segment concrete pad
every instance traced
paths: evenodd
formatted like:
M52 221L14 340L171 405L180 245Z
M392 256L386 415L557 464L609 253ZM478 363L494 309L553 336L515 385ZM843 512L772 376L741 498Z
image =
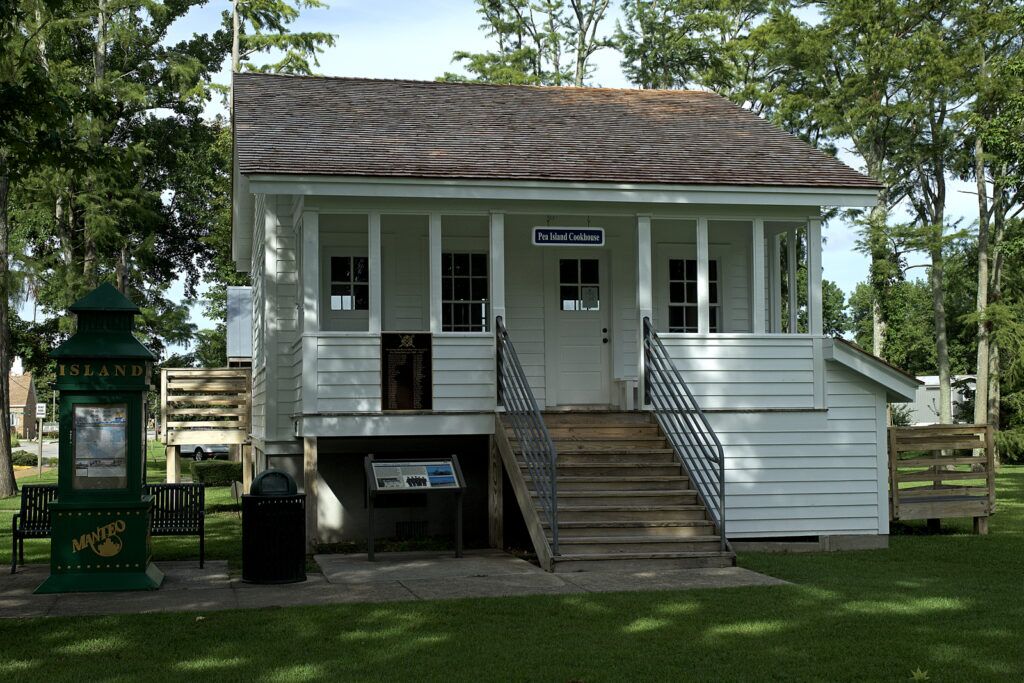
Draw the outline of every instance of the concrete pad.
M233 592L226 587L220 590L184 591L165 593L159 591L95 593L73 593L60 595L58 600L50 611L48 616L74 616L116 614L140 614L164 612L211 611L237 608L238 603Z
M204 568L200 568L197 561L167 561L155 563L165 574L165 578L160 590L176 591L218 588L229 588L230 580L227 561L207 561Z
M546 574L540 568L521 559L498 550L468 551L463 558L455 558L452 553L415 552L378 553L375 562L368 562L366 554L340 555L319 555L313 556L329 582L339 584L426 579L448 579L465 577L525 574Z
M53 594L43 595L34 595L29 590L25 594L19 595L8 594L0 596L0 618L15 618L38 617L46 616L58 600L58 596Z
M35 564L19 568L15 574L9 574L7 569L0 574L0 596L11 594L19 595L26 592L30 593L44 581L49 575L49 565Z
M426 600L439 599L521 596L527 595L581 593L582 589L566 582L556 575L538 570L539 574L508 574L492 576L479 576L461 577L456 580L449 578L417 579L407 579L400 582L418 598Z
M608 572L582 572L559 574L567 582L589 592L647 591L743 587L754 586L789 585L789 582L738 567L648 571Z
M240 608L261 608L286 607L364 602L384 602L414 600L415 596L397 582L382 582L341 587L324 583L307 585L297 584L250 586L233 590Z

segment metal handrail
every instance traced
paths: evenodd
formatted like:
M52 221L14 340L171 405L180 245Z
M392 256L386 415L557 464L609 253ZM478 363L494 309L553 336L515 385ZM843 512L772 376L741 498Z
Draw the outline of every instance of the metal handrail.
M657 334L649 318L643 317L643 338L645 365L644 385L647 402L653 407L658 422L677 456L687 470L701 500L718 530L723 551L728 548L725 526L724 473L724 452L720 441Z
M538 500L551 529L551 548L553 556L558 554L557 485L557 452L503 321L502 316L496 316L496 336L499 404L503 406L517 440L537 494Z

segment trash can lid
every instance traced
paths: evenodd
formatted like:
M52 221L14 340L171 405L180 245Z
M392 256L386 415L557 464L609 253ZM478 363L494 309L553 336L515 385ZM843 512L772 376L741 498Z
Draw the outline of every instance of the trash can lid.
M297 493L297 485L293 477L285 471L277 469L268 469L255 477L250 488L250 495L262 495L266 496L285 495L293 495Z

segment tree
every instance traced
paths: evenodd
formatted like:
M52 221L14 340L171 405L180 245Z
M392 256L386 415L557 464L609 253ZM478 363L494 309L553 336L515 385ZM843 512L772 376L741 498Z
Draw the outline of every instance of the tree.
M11 460L10 399L7 379L10 373L11 359L11 318L10 303L15 290L10 272L12 227L9 210L12 191L41 164L62 147L64 142L62 134L72 115L74 102L55 88L48 68L45 48L39 36L63 16L61 3L50 0L0 0L0 498L12 495L17 492Z
M225 21L230 27L232 72L237 73L244 69L273 73L312 74L311 64L319 66L318 57L326 47L334 46L336 35L324 32L292 32L290 27L299 17L302 9L320 9L328 6L320 0L231 0L231 12L225 14ZM279 57L276 61L259 64L252 62L253 56L269 54Z
M461 63L472 76L468 77L449 72L442 75L441 80L534 85L584 85L590 72L590 60L594 53L612 43L607 38L599 35L599 28L607 13L610 0L568 0L568 7L565 0L477 0L477 12L483 18L482 31L495 41L495 50L481 53L455 51L453 61Z

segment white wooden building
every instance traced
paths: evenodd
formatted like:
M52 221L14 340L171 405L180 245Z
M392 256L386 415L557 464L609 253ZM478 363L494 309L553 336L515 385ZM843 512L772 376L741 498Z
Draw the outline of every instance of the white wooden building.
M366 529L362 456L459 454L468 481L467 534L488 537L495 544L522 527L547 567L581 568L587 560L715 564L732 559L728 547L705 544L724 528L729 539L887 535L886 402L913 400L917 380L822 332L821 207L873 205L878 187L873 181L716 95L698 92L519 87L236 74L234 259L253 278L253 440L258 465L295 471L310 495L309 538L323 542L364 538ZM416 406L395 410L382 346L392 332L429 334L430 368ZM446 502L379 515L377 534L394 535L403 525L425 520L428 533L447 531ZM807 293L790 286L800 265L807 268ZM723 486L718 486L714 454L721 443ZM673 368L655 373L659 353L667 354ZM644 319L653 323L645 345Z

